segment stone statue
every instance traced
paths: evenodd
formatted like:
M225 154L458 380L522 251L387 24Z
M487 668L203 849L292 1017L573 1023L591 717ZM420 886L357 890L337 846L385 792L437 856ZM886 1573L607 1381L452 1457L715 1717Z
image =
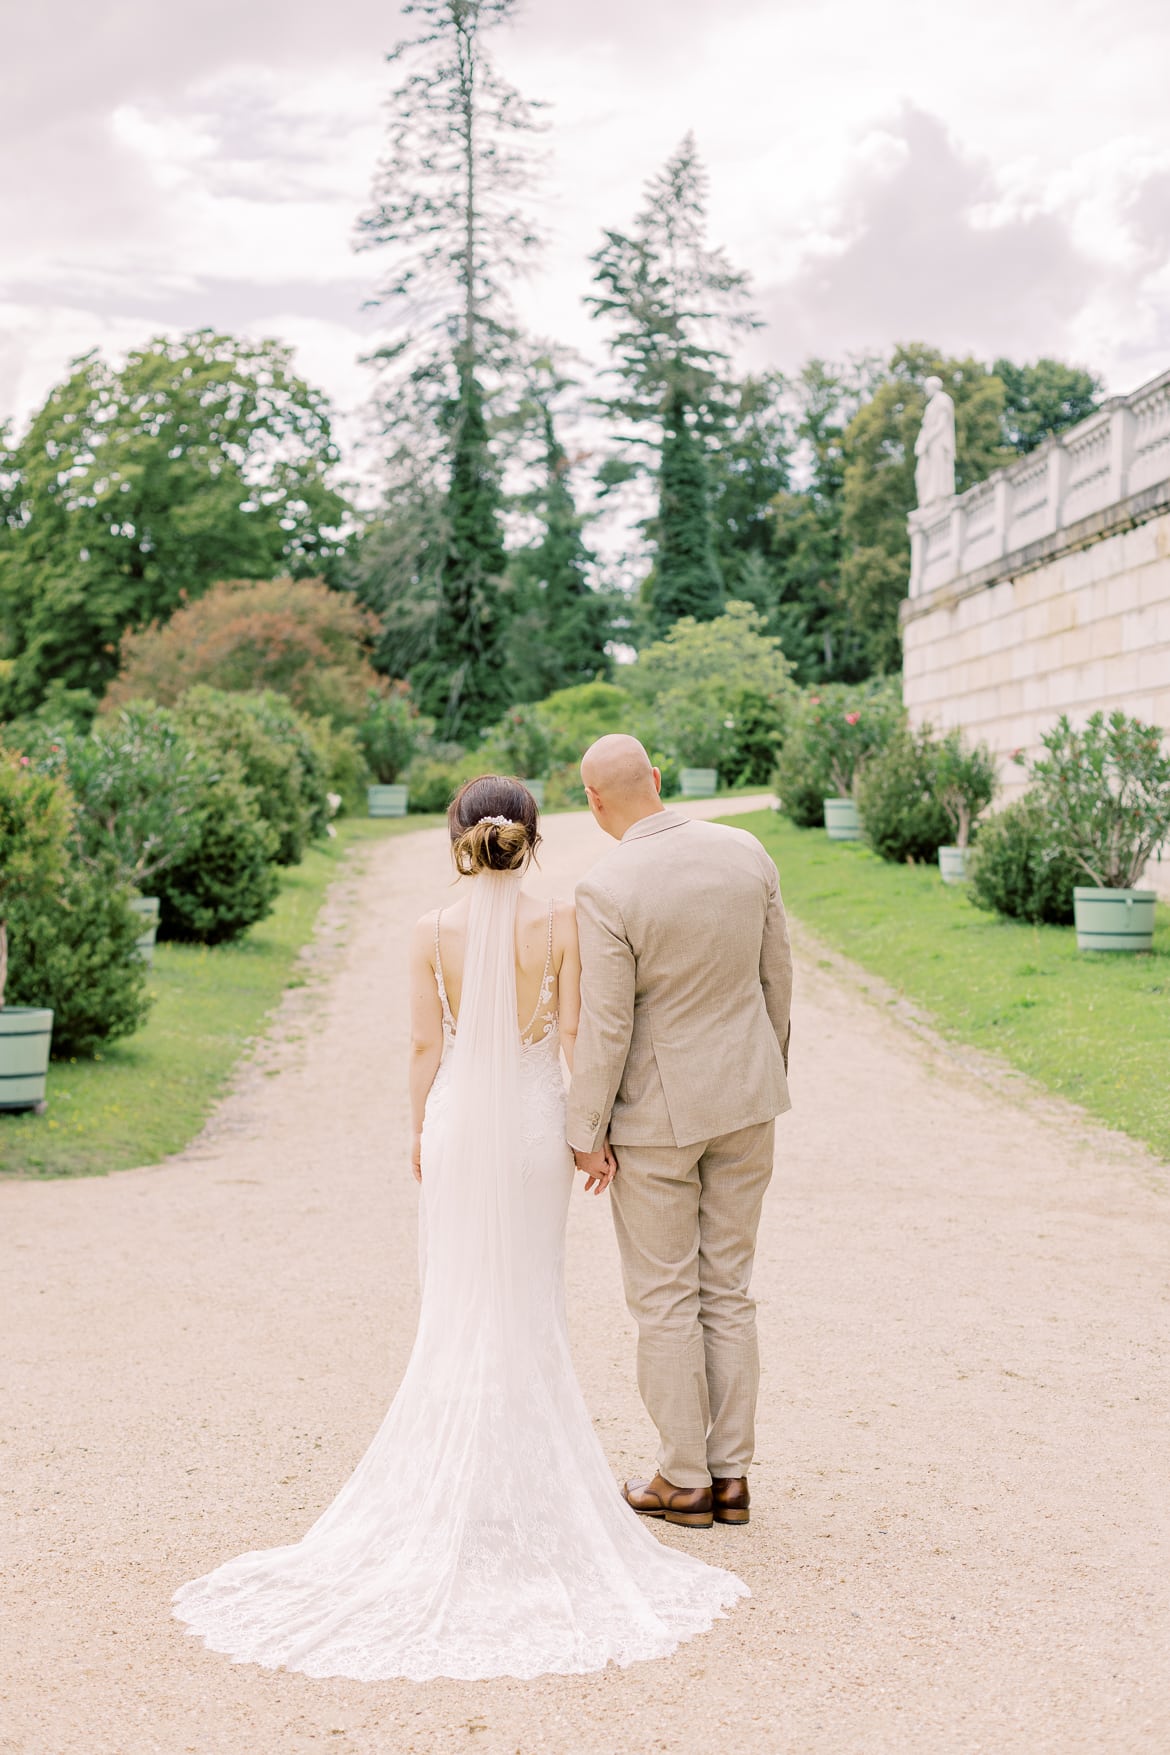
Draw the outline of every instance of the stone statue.
M930 376L925 381L927 401L920 430L915 443L916 466L915 475L918 506L922 508L952 496L955 491L955 423L954 402L937 376Z

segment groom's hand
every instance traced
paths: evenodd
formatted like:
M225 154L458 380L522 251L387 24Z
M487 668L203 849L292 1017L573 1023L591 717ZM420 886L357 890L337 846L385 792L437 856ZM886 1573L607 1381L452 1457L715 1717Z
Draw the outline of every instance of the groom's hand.
M585 1193L601 1194L608 1188L618 1170L618 1162L607 1137L601 1148L595 1151L585 1152L574 1148L574 1156L577 1170L586 1176Z

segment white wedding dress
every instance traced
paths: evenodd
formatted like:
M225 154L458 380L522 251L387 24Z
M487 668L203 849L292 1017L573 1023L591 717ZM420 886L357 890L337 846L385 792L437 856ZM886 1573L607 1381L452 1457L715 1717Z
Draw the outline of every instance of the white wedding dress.
M564 1139L564 1096L550 954L535 1016L526 1031L518 1029L514 944L520 875L491 873L474 877L457 1032L436 958L446 1049L427 1104L422 1147L422 1299L415 1344L401 1386L378 1433L347 1485L298 1544L240 1556L175 1593L175 1612L208 1646L241 1661L354 1680L517 1677L584 1672L666 1656L749 1590L735 1575L664 1546L620 1497L578 1387L569 1352L563 1296L564 1229L574 1169Z

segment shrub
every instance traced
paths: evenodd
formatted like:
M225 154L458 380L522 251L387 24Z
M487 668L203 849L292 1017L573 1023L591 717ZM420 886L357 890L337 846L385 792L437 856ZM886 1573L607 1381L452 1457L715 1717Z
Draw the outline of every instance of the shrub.
M433 757L419 757L409 771L409 793L408 808L411 813L444 813L465 779L474 776L465 772L458 763L439 760Z
M412 700L407 683L395 682L387 693L371 690L367 697L366 710L357 727L358 741L375 780L383 784L394 784L408 767L420 744L431 728L430 722L422 718Z
M330 589L319 581L284 579L219 583L196 601L182 606L165 625L126 635L121 648L122 674L110 685L105 705L116 707L142 697L172 706L188 688L200 683L232 693L270 689L287 696L298 709L314 717L325 715L335 724L357 724L366 713L369 692L384 693L385 683L372 668L366 652L378 631L378 622L349 596Z
M146 967L134 948L143 923L128 907L129 892L110 860L95 868L75 862L68 866L59 884L48 895L26 893L13 909L14 938L9 997L14 1002L53 1007L53 1056L90 1056L105 1043L131 1034L143 1024L150 1008Z
M547 778L545 789L545 810L568 810L587 807L587 800L580 776L579 763L566 763L554 769Z
M305 722L322 774L330 816L334 814L330 798L340 801L337 809L343 812L364 807L364 790L367 772L364 758L355 731L349 726L337 727L327 718L323 716Z
M1073 889L1082 877L1073 859L1056 845L1047 811L1036 792L1030 792L990 817L982 827L969 859L969 893L972 901L981 908L1032 923L1069 924L1073 921Z
M81 859L96 864L112 858L120 882L148 891L157 874L185 850L191 831L191 816L199 797L214 777L210 755L195 744L169 710L138 701L113 717L99 721L88 735L45 732L45 741L32 751L38 767L66 779L77 801L75 829Z
M552 736L535 707L514 705L495 727L488 732L481 747L485 771L495 771L525 779L548 775L552 754Z
M247 785L253 792L260 815L274 831L277 864L299 864L311 835L322 832L328 820L328 805L319 760L307 737L299 743L297 716L286 701L281 713L280 698L268 693L264 695L230 694L201 685L183 695L175 711L178 722L197 742L214 752L218 763L234 758Z
M955 845L961 849L968 847L981 816L994 799L998 784L996 763L986 743L968 747L957 730L952 730L935 746L933 792L950 821Z
M9 921L20 902L42 898L53 893L65 868L67 843L74 805L61 778L34 768L30 755L0 748L0 1006L4 1005L9 943Z
M1162 848L1170 834L1170 758L1161 728L1132 718L1117 710L1107 715L1098 710L1079 731L1063 715L1041 740L1047 753L1032 765L1031 773L1038 798L1051 821L1053 837L1095 887L1134 888L1151 857Z
M624 689L613 684L595 681L557 691L531 709L550 736L550 777L553 770L578 763L587 748L600 737L617 732L636 736L649 746L654 740L654 728L650 713Z
M226 764L217 780L199 793L189 819L183 852L157 875L155 886L160 899L160 937L217 944L234 938L270 913L280 884L273 862L277 843L274 831L263 819L251 790L244 784L238 770Z
M774 777L781 809L798 827L822 826L824 819L823 802L827 797L851 797L863 766L885 745L905 720L897 683L884 679L860 685L827 684L807 690L790 713Z
M946 843L951 832L951 819L936 796L939 748L928 726L915 731L903 727L866 765L857 782L857 800L866 842L884 859L897 863L935 861L939 846Z
M727 781L770 776L791 695L790 666L775 638L766 634L763 618L747 603L731 602L724 614L704 623L685 616L665 637L645 649L634 664L620 673L622 684L652 717L653 739L683 764L716 768Z

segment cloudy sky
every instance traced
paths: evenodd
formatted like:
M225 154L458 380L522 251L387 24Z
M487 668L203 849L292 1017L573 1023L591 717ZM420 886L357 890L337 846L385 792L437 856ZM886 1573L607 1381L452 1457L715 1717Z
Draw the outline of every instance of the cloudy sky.
M765 328L752 339L753 360L792 368L813 351L831 356L917 338L986 356L1056 354L1092 366L1119 392L1170 366L1170 11L1162 0L529 0L517 26L498 40L502 68L528 95L550 101L549 168L540 207L551 241L542 268L517 298L532 327L592 353L597 345L580 301L601 227L629 222L643 180L692 127L711 174L712 233L752 275ZM366 391L357 355L369 345L377 319L362 309L377 259L352 254L352 233L378 153L385 50L399 29L387 0L58 0L50 7L0 0L6 52L0 70L0 415L21 422L75 355L97 345L113 354L160 331L208 324L292 342L302 371L352 410Z

